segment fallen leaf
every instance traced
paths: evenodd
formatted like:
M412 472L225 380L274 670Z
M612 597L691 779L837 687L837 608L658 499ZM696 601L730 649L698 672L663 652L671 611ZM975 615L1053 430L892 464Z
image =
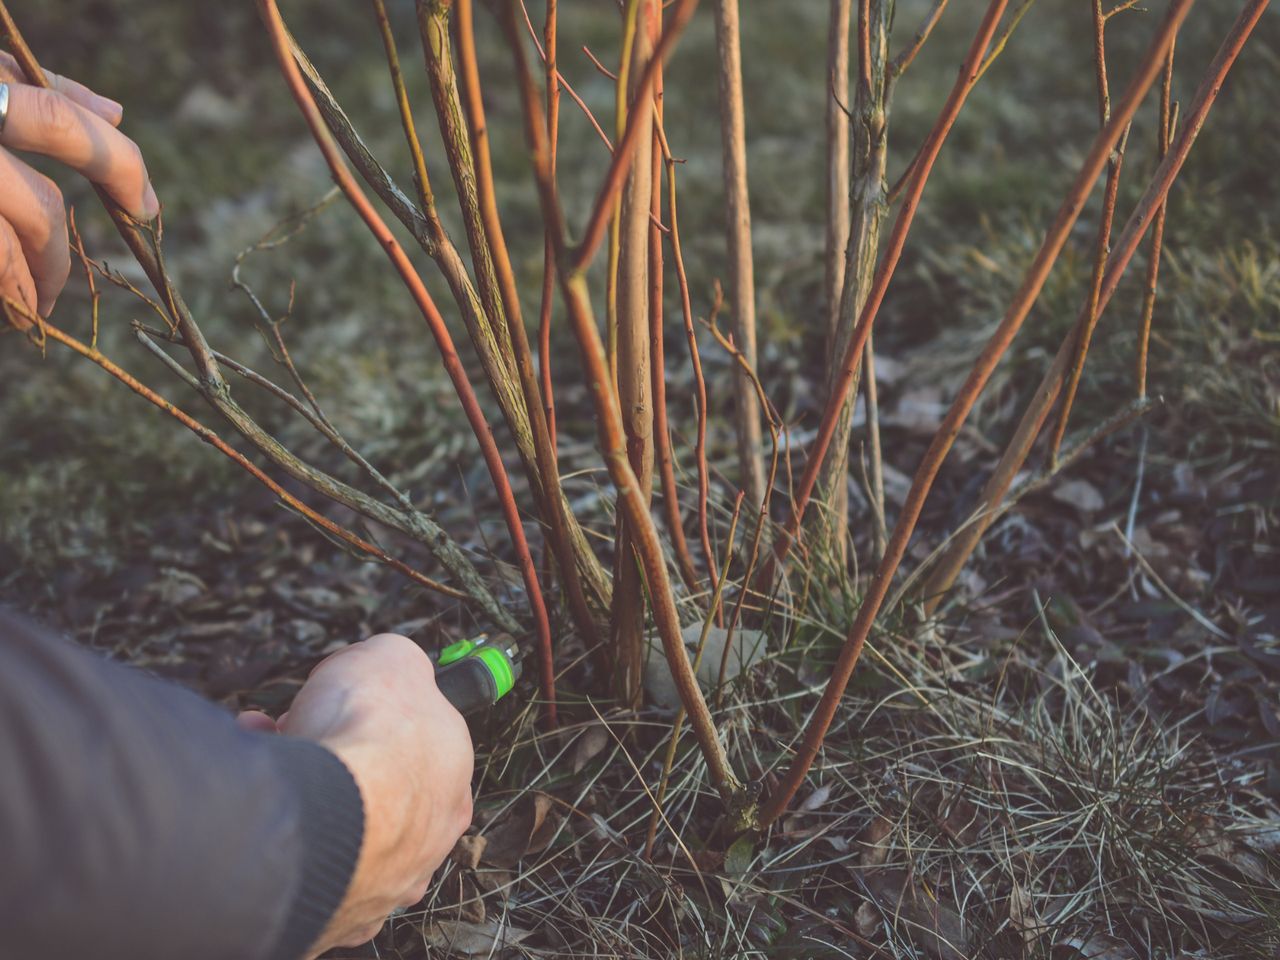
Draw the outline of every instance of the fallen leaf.
M860 935L869 938L877 933L881 925L881 913L870 900L864 900L854 914L854 922L855 928Z
M612 739L605 725L597 721L593 723L578 737L573 749L571 760L571 771L576 775L610 743Z
M1096 933L1088 938L1072 937L1059 942L1056 946L1064 946L1076 949L1081 957L1091 960L1136 960L1137 954L1130 946L1123 941L1102 933Z
M884 817L876 816L863 831L858 841L863 850L860 860L863 867L873 867L883 865L887 860L889 849L887 841L893 829L893 824Z
M427 925L422 932L428 945L454 956L470 957L475 956L491 956L502 950L519 943L530 935L530 931L494 920L477 923L466 921L441 920Z
M482 923L486 918L486 911L480 890L470 877L464 877L462 881L457 916L459 920L477 924Z
M484 834L487 842L481 858L485 864L501 867L513 867L529 854L539 852L549 844L559 826L559 817L549 815L553 806L553 799L543 792L532 792L511 810L502 822Z
M814 790L799 806L799 811L810 812L816 810L826 803L831 794L831 787L828 785L822 785Z
M1044 929L1036 913L1030 892L1019 884L1015 883L1010 894L1009 903L1010 923L1021 933L1025 949L1029 951L1035 946Z
M964 960L971 955L963 921L958 912L932 897L924 890L911 883L905 871L880 869L867 872L864 878L865 887L892 924L914 943L924 947L941 960Z
M488 869L483 867L474 871L473 878L476 886L485 893L493 893L501 891L504 895L514 883L516 874L500 869Z
M1105 500L1099 491L1090 483L1082 479L1070 479L1053 488L1051 495L1054 500L1072 507L1083 513L1093 513L1102 509L1105 505Z
M488 839L484 836L478 835L465 835L457 841L450 855L453 861L461 867L474 870L478 867L483 853L488 843Z

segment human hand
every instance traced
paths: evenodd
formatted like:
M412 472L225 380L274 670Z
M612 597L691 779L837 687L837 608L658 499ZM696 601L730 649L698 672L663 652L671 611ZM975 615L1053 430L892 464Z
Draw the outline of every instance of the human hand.
M55 183L13 155L12 150L34 152L58 160L105 189L128 214L144 221L156 217L160 207L137 145L115 129L122 119L122 106L69 79L46 71L51 90L28 85L16 61L8 54L0 53L0 82L8 85L8 116L0 132L0 294L17 301L43 316L48 316L68 277L71 263L63 195Z
M382 633L334 653L315 668L287 712L275 726L281 733L313 739L334 752L347 766L359 786L365 806L365 833L358 862L345 898L313 949L313 956L333 946L354 946L373 938L394 908L412 905L424 896L430 879L470 823L472 814L471 779L474 755L466 722L436 688L433 665L425 653L407 637ZM270 730L273 724L264 714L241 714L240 723L249 729Z

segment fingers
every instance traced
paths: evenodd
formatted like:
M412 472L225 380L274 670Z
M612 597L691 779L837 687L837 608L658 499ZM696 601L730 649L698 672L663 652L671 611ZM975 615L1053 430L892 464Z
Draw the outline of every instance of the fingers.
M0 294L23 304L31 311L37 311L37 298L36 289L24 256L21 245L16 233L6 220L0 217Z
M84 85L45 69L45 75L53 89L80 106L94 113L113 126L118 126L122 118L123 109L120 103L95 93ZM0 81L15 84L27 84L26 77L16 61L10 54L0 51Z
M139 147L99 116L56 91L24 85L11 85L8 118L0 139L0 144L11 149L36 152L62 162L104 188L131 216L149 220L159 212L159 203L151 186Z
M263 712L254 710L247 710L237 715L236 720L237 725L243 730L251 732L274 733L278 732L277 722Z
M70 268L70 256L65 209L61 192L53 181L37 172L0 147L0 220L5 220L17 238L25 265L34 284L35 308L42 316L48 316L66 281Z

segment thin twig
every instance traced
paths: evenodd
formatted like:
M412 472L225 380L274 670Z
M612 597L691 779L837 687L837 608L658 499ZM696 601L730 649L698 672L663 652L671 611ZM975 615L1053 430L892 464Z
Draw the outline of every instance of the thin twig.
M1139 397L1145 396L1147 391L1147 375L1149 342L1155 305L1167 207L1167 203L1162 203L1158 208L1152 230L1144 288L1137 352L1137 392ZM1162 85L1160 107L1160 127L1157 137L1157 156L1159 161L1163 161L1168 152L1177 120L1176 109L1171 107L1172 72L1175 51L1171 48Z
M469 600L468 594L429 578L311 508L288 492L254 464L219 437L215 432L197 421L136 379L97 350L29 311L21 304L4 296L3 302L6 318L17 328L21 328L15 318L20 318L23 324L37 323L42 335L53 339L94 363L136 393L169 415L247 472L265 486L285 504L319 529L376 560L389 566L420 585L453 598Z
M714 613L719 607L730 569L733 556L733 544L744 498L744 491L739 491L733 504L723 563L716 580L710 605L704 618L693 662L693 669L696 674L700 666L715 618ZM654 799L654 810L648 825L643 855L644 859L651 860L659 820L685 717L685 712L682 708L677 711L672 723L658 787Z
M1084 204L1085 199L1148 89L1156 79L1173 38L1195 0L1173 0L1165 19L1136 70L1135 75L1111 122L1097 137L1017 294L992 338L975 363L965 383L935 435L919 467L902 508L884 558L870 584L820 700L805 729L805 733L792 764L762 810L762 824L769 825L787 808L817 755L851 675L906 549L932 484L965 419L1034 303Z
M410 293L428 325L437 344L444 365L485 460L508 529L525 584L544 667L550 660L551 633L547 610L507 473L492 433L440 313L402 248L369 202L345 164L295 62L275 0L258 0L259 9L271 40L280 69L339 187L378 241ZM542 674L542 694L547 701L547 720L554 723L554 678L549 670Z
M977 80L977 65L985 52L1008 0L992 0L975 35L960 73L928 137L874 278L872 286L851 336L839 368L840 374L832 385L818 433L810 449L808 460L797 490L791 519L778 543L778 558L780 562L799 528L843 409L860 368L865 344L899 260L926 182L939 152L967 97Z
M889 74L894 77L900 77L910 65L928 39L946 7L949 0L934 0L934 4L924 19L912 40L902 52L892 60L888 68Z
M1055 462L1065 432L1099 315L1098 302L1109 252L1110 238L1118 194L1119 180L1129 131L1127 127L1109 160L1101 213L1097 234L1088 301L1083 322L1077 326L1075 341L1075 357L1064 389L1057 422L1049 442L1049 461ZM1099 108L1100 126L1109 122L1111 106L1106 58L1105 35L1106 18L1103 13L1102 0L1093 0L1094 30L1094 66Z
M581 274L589 265L600 243L615 200L621 190L639 142L641 123L628 123L626 130L615 148L609 169L597 194L581 241L572 254L572 274ZM655 45L652 58L635 87L643 97L652 88L652 81L682 33L697 6L698 0L674 0L673 8L659 40Z
M677 203L676 162L667 143L662 123L655 125L666 167L670 229L669 235L680 297L685 334L694 378L696 417L694 454L698 484L698 501L697 510L698 530L707 571L715 570L714 556L709 535L708 511L709 491L709 470L706 451L708 412L708 396L694 324L688 280L683 258L678 223Z
M683 646L680 621L661 545L653 520L640 497L628 459L617 397L612 390L602 344L582 274L577 269L567 242L563 210L554 179L550 175L546 124L534 81L520 37L511 0L498 7L502 25L514 57L527 139L545 224L552 226L560 287L571 325L579 345L585 375L596 416L600 448L617 494L618 508L627 514L635 540L636 555L644 570L656 625L677 692L688 714L715 788L737 822L754 821L754 805L732 770ZM664 38L674 29L669 23ZM624 143L617 153L628 152Z

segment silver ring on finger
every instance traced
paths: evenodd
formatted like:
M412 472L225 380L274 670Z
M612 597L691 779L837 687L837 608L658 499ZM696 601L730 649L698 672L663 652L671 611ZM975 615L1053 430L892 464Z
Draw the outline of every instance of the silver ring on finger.
M6 123L8 115L10 98L9 93L10 88L8 83L0 82L0 133L3 133Z

